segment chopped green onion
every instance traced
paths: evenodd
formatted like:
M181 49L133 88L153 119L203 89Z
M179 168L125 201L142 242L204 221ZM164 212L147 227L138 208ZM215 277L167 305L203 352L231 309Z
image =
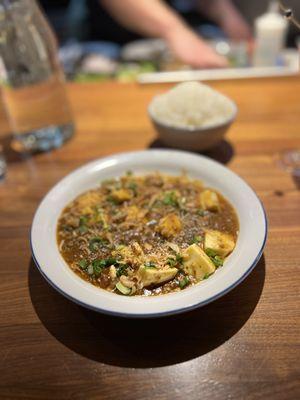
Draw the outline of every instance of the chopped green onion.
M97 206L95 208L95 212L94 214L96 223L100 222L103 226L103 229L107 230L108 228L109 230L109 225L107 223L105 218L104 217L104 211L101 207Z
M123 275L127 275L127 268L130 266L127 264L119 264L117 271L117 277L119 277Z
M224 260L220 257L218 256L219 255L215 256L212 260L216 267L223 266L224 262Z
M105 261L105 266L107 267L117 263L117 260L114 258L110 258L102 260Z
M169 191L171 192L166 192L164 197L163 200L163 204L168 205L175 207L178 207L179 205L178 199L176 193L173 191Z
M100 275L101 271L102 273L102 268L100 266L96 265L94 266L93 264L93 271L96 276Z
M178 265L178 264L182 264L183 260L183 257L178 253L175 258L171 257L168 257L168 258L166 262L170 267L174 267Z
M101 260L97 259L93 261L92 264L94 266L96 266L102 268L106 266L105 260Z
M114 205L118 205L119 203L119 201L111 195L108 195L106 199L107 199L107 201Z
M180 264L182 264L183 260L183 256L181 254L177 253L176 256L176 261Z
M88 261L85 259L83 259L79 261L78 264L79 265L81 269L86 269L88 265Z
M138 187L137 183L133 182L131 182L127 185L128 189L132 190L135 196L137 195L137 187Z
M117 260L113 258L110 258L106 259L98 259L93 261L92 265L97 267L95 268L103 268L108 267L112 265L117 263Z
M126 287L127 286L125 286L120 282L119 281L116 285L116 287L120 293L122 293L124 295L130 295L131 291L131 289Z
M206 254L208 255L216 267L219 267L223 265L224 263L224 259L219 256L215 251L209 248L205 249Z
M209 257L213 257L217 256L217 254L213 249L207 248L206 247L205 252Z
M87 271L89 275L93 275L99 276L104 268L108 267L116 263L116 260L112 258L107 258L109 259L101 259L103 260L97 259L95 260L88 266L88 261L86 260L82 260L78 263L79 265L82 269L86 269L87 268Z
M205 210L201 209L199 209L197 213L198 213L198 215L202 217L205 216Z
M96 237L92 238L89 242L89 246L90 250L94 252L94 251L98 251L97 250L99 246L99 245L103 245L105 242L102 238L98 237Z
M88 218L85 216L80 216L79 221L79 228L78 228L80 233L82 234L88 231L88 227L86 225L88 221Z
M191 244L196 244L200 243L203 239L201 236L197 235L195 236L193 236L193 238L190 243Z
M82 234L86 233L88 231L88 227L86 225L83 225L79 226L79 232Z
M177 265L177 262L175 258L173 258L169 257L166 262L170 267L175 267L173 266Z
M179 281L179 287L182 289L186 287L190 282L190 280L188 276L184 276L184 278Z
M80 216L79 221L79 225L86 225L88 221L88 218L85 216Z
M101 274L103 268L105 267L105 263L103 263L103 260L94 260L92 263L93 270L95 275L100 275L100 272Z
M211 274L212 276L212 273L206 273L203 278L203 279L207 279Z

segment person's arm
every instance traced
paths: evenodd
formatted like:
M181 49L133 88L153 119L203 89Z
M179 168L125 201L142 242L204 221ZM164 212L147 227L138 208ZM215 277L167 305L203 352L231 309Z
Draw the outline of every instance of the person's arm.
M208 46L204 42L191 28L187 26L180 16L161 0L100 0L101 3L114 18L124 26L129 29L141 34L152 37L159 37L165 39L171 49L174 53L182 62L195 67L222 67L227 65L227 60L217 54Z
M249 40L252 36L250 27L244 18L234 5L231 0L197 0L198 7L200 11L219 25L224 31L230 39L237 40Z

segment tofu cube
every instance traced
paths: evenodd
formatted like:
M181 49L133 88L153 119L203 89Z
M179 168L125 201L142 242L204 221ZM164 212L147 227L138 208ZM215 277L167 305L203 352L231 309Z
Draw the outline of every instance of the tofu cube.
M184 259L183 264L183 268L185 272L189 275L193 276L198 281L203 280L205 276L212 274L216 269L214 264L204 251L197 244L193 244L186 249L183 255Z
M160 219L157 229L159 233L163 236L167 238L174 236L180 232L182 228L182 224L180 219L176 214L172 213L173 214L169 214L164 217Z
M124 189L118 189L120 190L115 190L111 193L111 197L114 201L118 203L122 203L122 202L130 200L132 197L133 196L131 191Z
M174 278L178 271L178 269L176 268L159 269L153 268L147 268L147 267L143 265L139 267L138 273L138 277L141 281L143 283L143 287L147 287L151 285L157 285L168 281Z
M235 246L235 242L233 236L227 233L225 233L215 230L208 230L205 234L204 245L205 249L209 249L213 250L216 254L223 258L225 257L232 252Z
M87 214L91 214L95 213L93 207L97 206L101 201L101 196L99 193L90 191L92 192L87 193L80 196L77 200L77 206L82 213L82 214L86 215Z
M210 211L217 212L220 210L220 204L219 199L217 193L211 190L207 189L200 193L200 205L202 209Z

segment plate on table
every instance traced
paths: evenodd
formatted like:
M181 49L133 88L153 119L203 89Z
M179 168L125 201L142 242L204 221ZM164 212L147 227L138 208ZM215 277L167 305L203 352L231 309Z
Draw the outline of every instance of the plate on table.
M180 313L203 306L223 296L243 281L256 265L262 255L267 235L267 221L263 206L255 193L243 179L221 164L206 157L181 151L169 150L146 150L134 152L117 154L90 162L71 173L54 186L43 199L34 216L31 231L31 241L32 255L37 267L45 279L60 293L76 303L93 310L117 316L143 318L158 317ZM61 256L57 243L57 224L61 213L68 204L80 194L97 186L102 181L120 176L129 170L139 175L157 171L171 175L179 175L185 170L191 178L199 179L208 187L214 188L228 200L236 211L239 222L239 233L235 248L222 268L218 268L213 275L197 284L178 292L154 296L121 296L97 287L82 279L72 271Z

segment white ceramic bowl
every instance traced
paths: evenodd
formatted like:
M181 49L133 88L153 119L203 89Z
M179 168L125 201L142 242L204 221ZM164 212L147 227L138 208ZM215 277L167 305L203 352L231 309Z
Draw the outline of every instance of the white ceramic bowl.
M217 145L224 138L226 133L234 121L238 110L236 105L232 100L225 96L232 106L232 113L221 122L217 124L205 127L177 127L161 122L155 115L153 109L153 105L155 101L154 97L148 108L148 114L152 123L158 134L158 136L163 143L170 147L186 150L199 151L207 150Z
M114 315L130 317L158 317L183 312L206 304L222 296L240 283L251 271L261 257L267 236L267 220L261 203L251 188L238 176L222 165L208 158L184 152L169 150L146 150L146 151L118 154L91 162L76 170L67 176L51 189L39 206L34 217L31 232L31 239L32 255L37 266L41 273L54 288L71 300L81 305L94 310ZM240 232L235 250L229 257L222 268L218 269L210 278L180 292L153 297L132 296L128 297L117 295L96 287L78 277L67 265L60 254L57 246L56 237L57 222L61 212L68 203L81 193L98 185L101 180L122 175L127 169L139 174L157 170L171 174L179 174L184 168L191 177L200 179L207 185L220 191L231 203L237 211L240 225Z

